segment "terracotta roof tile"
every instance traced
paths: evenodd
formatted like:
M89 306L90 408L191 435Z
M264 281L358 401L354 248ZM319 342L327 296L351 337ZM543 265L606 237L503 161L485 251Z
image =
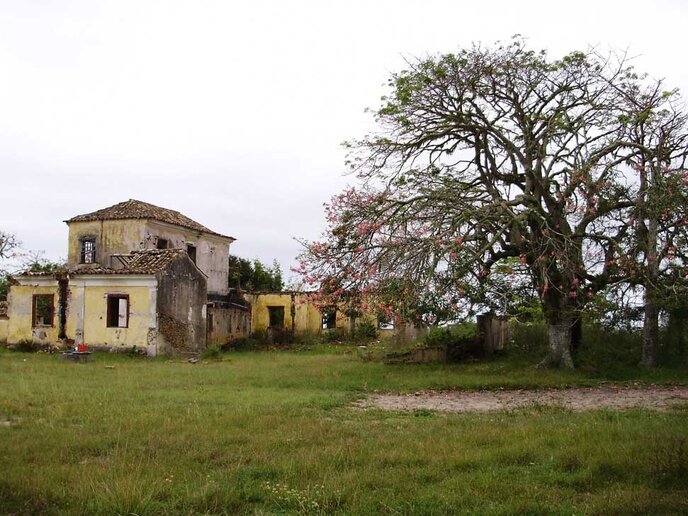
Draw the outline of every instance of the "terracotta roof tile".
M156 206L155 205L132 199L103 209L89 213L75 216L65 222L66 223L105 220L144 219L155 220L205 233L232 239L234 238L213 231L195 221L176 211Z
M159 250L148 250L136 251L129 255L130 259L126 266L117 269L98 266L92 267L81 267L70 271L70 275L99 275L103 274L112 275L120 275L139 274L146 275L155 274L163 270L175 259L181 255L185 255L187 251L180 249L169 249Z

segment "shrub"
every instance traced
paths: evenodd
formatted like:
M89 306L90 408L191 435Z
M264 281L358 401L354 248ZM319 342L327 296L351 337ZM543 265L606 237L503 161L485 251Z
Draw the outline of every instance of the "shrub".
M253 336L249 337L240 337L225 344L220 348L224 351L231 350L248 350L256 348L260 345L261 341Z
M332 328L322 332L322 340L328 343L341 342L347 339L347 332L342 328Z
M205 349L201 355L201 358L206 359L220 359L221 357L221 351L219 347L217 346L210 346Z
M515 320L510 323L511 343L514 349L523 353L530 354L541 354L547 352L548 340L548 330L546 324L541 321L523 323Z
M359 340L365 340L363 341L373 340L378 337L378 331L375 323L367 319L364 319L356 325L354 337Z
M423 345L430 347L441 347L446 348L448 361L459 361L468 358L480 357L483 353L482 347L477 339L475 324L463 324L452 327L446 327L442 328L436 327L430 329L423 339Z
M14 344L11 344L6 347L11 350L21 352L36 352L42 349L45 345L38 344L28 339L24 339Z

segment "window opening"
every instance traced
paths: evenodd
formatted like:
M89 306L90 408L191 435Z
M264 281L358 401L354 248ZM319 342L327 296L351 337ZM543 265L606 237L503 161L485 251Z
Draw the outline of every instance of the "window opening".
M159 238L157 239L157 243L156 245L157 249L167 249L168 247L168 241L167 239Z
M51 294L47 295L41 294L33 295L33 316L32 327L48 327L53 326L54 306L54 296Z
M284 315L285 311L284 306L268 306L269 314L269 327L284 327Z
M81 250L80 263L88 264L89 263L96 263L96 242L95 238L81 240Z
M384 318L378 318L378 329L383 330L390 330L394 329L394 322L393 318L386 319Z
M187 252L191 260L195 263L196 263L196 246L189 244L187 246Z
M124 328L128 327L128 313L129 297L128 295L114 294L109 294L107 297L107 327L115 327Z
M322 329L332 329L336 328L336 308L331 307L325 309L323 313L322 322Z

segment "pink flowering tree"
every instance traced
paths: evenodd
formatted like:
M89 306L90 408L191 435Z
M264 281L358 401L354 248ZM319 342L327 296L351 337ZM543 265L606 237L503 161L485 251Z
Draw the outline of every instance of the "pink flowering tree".
M499 306L493 284L530 289L539 299L549 330L549 353L542 365L574 367L570 351L572 330L587 302L610 285L640 277L643 268L633 247L631 221L637 214L641 186L630 165L637 162L639 148L632 131L642 114L630 99L644 91L643 82L621 58L604 58L593 52L575 52L559 60L550 60L544 52L531 52L520 38L507 45L487 48L476 46L458 52L409 62L407 70L391 75L389 93L376 113L380 131L348 144L351 151L348 163L360 183L336 196L326 207L328 227L321 242L307 242L298 270L309 284L322 285L323 280L335 278L342 293L353 288L364 298L381 299L383 308L419 318L436 316L433 309L447 319L474 303ZM666 97L658 96L651 108L661 110Z

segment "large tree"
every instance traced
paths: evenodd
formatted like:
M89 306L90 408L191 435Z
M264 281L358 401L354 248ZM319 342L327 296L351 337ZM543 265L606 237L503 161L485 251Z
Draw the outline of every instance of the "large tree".
M664 91L661 80L643 87L633 81L620 87L621 99L627 104L628 112L625 118L627 132L624 139L630 147L630 162L638 183L636 205L630 223L630 248L632 257L637 265L629 282L643 286L643 351L641 366L652 367L658 365L659 310L678 304L687 292L685 275L688 243L688 175L685 171L688 143L687 118L677 91Z
M477 46L451 54L409 61L407 70L391 75L390 92L376 113L380 131L348 144L351 150L349 163L361 183L335 197L326 209L329 226L323 241L308 243L299 267L309 283L337 282L342 292L352 288L375 297L400 281L406 288L396 291L402 304L413 298L440 298L459 309L463 300L491 294L486 287L508 262L515 282L525 277L539 298L549 327L549 354L543 365L573 367L570 351L571 334L586 302L609 284L626 280L637 268L628 242L639 185L630 168L637 151L629 137L629 129L641 115L626 98L639 93L642 81L622 58L603 58L593 51L572 53L559 60L550 60L544 52L530 51L520 38L507 45L486 48Z

